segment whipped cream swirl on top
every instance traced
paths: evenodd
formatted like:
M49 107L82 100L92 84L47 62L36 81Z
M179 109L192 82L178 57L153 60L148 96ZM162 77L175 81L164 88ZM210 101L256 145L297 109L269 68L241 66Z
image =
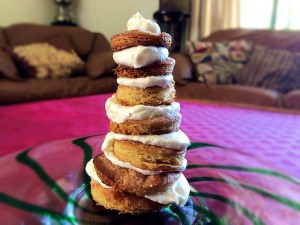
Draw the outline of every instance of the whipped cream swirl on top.
M123 65L135 68L139 68L148 65L157 61L161 61L165 59L169 56L169 52L167 48L163 47L145 46L137 46L129 48L113 53L113 58L115 62L119 65ZM137 13L127 22L127 30L136 30L154 33L159 34L161 33L160 28L158 24L148 19L145 19L141 14Z
M153 33L157 33L157 34L161 33L161 32L160 28L158 24L148 19L145 19L138 11L133 17L128 20L127 25L127 30L135 30L148 31Z

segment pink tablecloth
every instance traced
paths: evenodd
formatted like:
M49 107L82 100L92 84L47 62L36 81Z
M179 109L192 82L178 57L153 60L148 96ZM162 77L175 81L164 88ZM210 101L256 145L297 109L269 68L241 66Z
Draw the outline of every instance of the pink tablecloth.
M236 149L245 153L272 163L276 163L276 166L281 169L287 169L300 179L300 167L293 159L300 159L300 114L290 114L279 112L264 111L252 109L200 103L196 103L185 101L181 101L181 111L183 116L182 129L187 133L191 140L199 140L205 142Z
M188 167L185 174L191 184L199 193L192 191L191 195L204 197L209 209L223 220L228 221L232 224L298 224L300 216L300 124L300 114L281 113L205 103L198 103L181 100L181 112L183 116L181 128L190 138L194 142L200 142L218 145L223 147L204 147L198 144L196 149L190 149L187 153ZM7 106L1 106L0 111L1 140L0 145L2 155L12 153L40 143L52 140L81 137L96 134L105 134L108 130L108 120L105 113L104 106L106 100L111 94L104 95ZM36 148L30 149L36 152L35 157L39 158L46 147L51 151L62 152L59 148L65 148L60 143L57 147L54 142L47 145L41 145ZM88 142L95 152L93 154L100 151L99 137L89 138ZM81 153L73 143L67 140L66 149L72 150L72 158ZM49 160L55 163L59 158L51 157L42 157L40 164L47 164ZM16 166L25 166L19 162L24 162L25 158L20 158ZM30 169L38 166L30 161ZM59 153L59 157L67 157L64 161L71 158ZM14 154L13 157L4 158L15 162ZM79 163L74 164L71 159L71 164L77 168ZM2 166L9 166L4 159ZM46 174L40 174L40 178L45 178ZM14 180L14 175L8 177ZM5 170L1 170L5 176ZM22 153L22 157L27 156Z
M205 103L197 103L189 101L181 100L181 112L183 116L181 128L191 139L228 147L234 149L238 149L248 154L251 154L277 164L281 168L285 168L288 164L293 173L300 174L300 168L290 160L294 158L300 158L300 114L294 114L280 113ZM41 143L53 140L86 136L96 134L104 134L108 132L108 126L109 122L104 107L106 99L112 94L48 101L6 106L0 106L0 155L3 155L22 150L31 146Z
M108 95L105 95L67 99L46 101L0 107L0 155L4 155L13 152L27 148L40 143L55 140L69 138L105 133L108 131L109 122L106 116L104 107L106 99L112 94Z
M272 157L271 151L279 153L300 156L300 115L263 111L213 104L189 102L190 101L179 101L181 104L181 111L183 118L181 129L185 131L192 140L198 140L234 148L242 149L246 151L250 154L255 152ZM6 106L0 106L0 153L3 155L20 150L43 142L60 139L84 136L95 134L102 134L108 132L108 120L105 113L104 105L106 100L111 94L104 95L47 101Z
M285 154L295 155L300 156L300 115L292 114L263 111L213 104L189 102L190 101L178 100L181 104L181 111L183 118L181 129L187 133L191 140L199 140L225 146L232 148L242 149L250 153L254 151L264 152L270 150L278 152L282 152L282 148L286 150ZM16 151L44 142L60 139L78 137L96 134L102 134L108 132L108 120L105 112L104 105L106 100L111 94L104 95L47 101L7 106L0 106L0 154L3 155Z

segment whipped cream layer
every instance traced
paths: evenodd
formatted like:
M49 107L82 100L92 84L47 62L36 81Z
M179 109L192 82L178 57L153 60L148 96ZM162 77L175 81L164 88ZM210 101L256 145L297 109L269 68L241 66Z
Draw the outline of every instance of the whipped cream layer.
M149 195L143 196L155 202L157 202L163 204L176 204L182 206L184 206L187 202L190 191L190 187L188 182L182 173L180 177L169 189L168 188L165 192L156 194Z
M146 144L162 147L175 150L184 150L190 145L190 141L186 134L180 130L178 131L160 135L128 135L120 134L112 132L107 133L107 134L102 145L102 150L105 152L109 151L113 146L116 139L117 140L125 140L136 141L141 143Z
M164 47L144 46L139 45L134 47L129 48L119 51L113 53L113 58L115 62L119 65L124 65L129 67L138 68L148 65L157 61L162 61L168 57L169 53L168 49Z
M91 159L86 165L85 170L90 177L94 180L98 182L102 187L107 188L112 188L108 186L102 182L100 178L99 178L97 174L93 163L93 159Z
M124 122L128 120L140 120L151 119L155 117L161 116L165 116L169 118L181 116L180 112L179 114L180 109L180 105L178 102L174 102L169 105L152 106L140 105L132 106L128 106L122 105L118 103L115 97L115 95L111 96L113 97L108 98L105 105L106 113L109 119L113 121L113 122L120 123Z
M178 204L182 206L186 204L190 190L190 187L186 179L182 173L180 177L169 189L168 188L165 192L149 195L143 196L155 202L157 202L163 204ZM99 178L97 174L93 163L93 159L91 159L87 164L85 169L87 173L91 178L92 179L99 183L103 188L110 189L111 187L102 182L100 178Z
M112 163L117 166L123 167L125 168L132 169L145 175L153 175L158 174L164 171L159 171L145 170L135 167L128 162L121 161L115 157L113 152L114 150L113 145L114 147L115 140L127 140L136 141L140 142L144 144L148 144L171 149L178 150L184 150L191 144L188 138L183 132L179 130L179 131L161 135L127 135L110 132L106 135L105 139L102 145L102 150L104 153L106 158ZM188 160L184 159L180 169L183 170L187 167L187 161Z
M145 19L141 14L137 12L133 17L128 20L127 25L127 30L136 30L147 31L158 34L162 32L161 31L160 28L158 24L148 19Z
M125 162L121 161L114 156L113 152L113 148L111 147L109 150L104 152L105 157L113 164L117 166L125 168L134 170L144 175L156 175L161 173L164 171L157 171L141 169L137 167L134 166L128 162ZM182 167L183 168L185 169L187 165L187 162L184 158L184 161Z
M126 78L122 77L117 79L117 83L120 85L128 86L133 87L144 88L156 86L163 87L169 86L168 85L173 82L173 75L169 74L170 75L158 76L152 76L140 78Z

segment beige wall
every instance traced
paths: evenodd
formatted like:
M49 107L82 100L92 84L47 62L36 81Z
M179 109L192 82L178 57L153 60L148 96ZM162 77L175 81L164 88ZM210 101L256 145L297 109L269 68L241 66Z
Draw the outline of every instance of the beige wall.
M114 34L125 31L126 27L127 20L133 16L136 12L140 12L144 17L148 18L153 19L153 13L159 9L159 0L79 0L75 3L76 9L76 15L79 25L83 27L93 31L97 31L103 33L108 39Z
M6 26L11 25L17 23L22 23L26 22L30 23L47 24L51 23L55 16L55 6L52 0L19 0L15 1L9 0L0 0L0 26Z
M144 17L153 19L153 13L159 9L159 0L73 0L73 11L77 22L80 26L89 30L102 33L109 39L112 35L126 30L126 24L128 19L136 12L140 12ZM55 17L56 12L53 0L19 0L15 1L9 0L0 0L0 26L7 26L15 23L26 22L31 22L41 24L51 24Z

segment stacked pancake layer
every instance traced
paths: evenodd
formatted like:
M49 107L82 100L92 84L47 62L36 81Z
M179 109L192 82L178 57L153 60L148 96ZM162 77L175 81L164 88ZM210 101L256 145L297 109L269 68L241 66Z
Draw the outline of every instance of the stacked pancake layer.
M118 77L117 81L119 85L115 94L107 100L105 107L110 123L110 131L106 136L102 146L102 152L87 164L86 169L91 178L91 190L94 201L106 208L117 210L121 213L131 213L135 214L149 211L158 210L171 204L185 205L190 191L188 182L181 172L185 169L187 163L185 157L186 149L190 143L188 138L179 128L181 120L180 107L179 103L175 101L175 92L172 72L176 61L168 56L168 48L172 43L170 34L160 32L159 26L154 22L147 20L138 13L127 22L128 31L111 37L111 45L114 52L113 58L119 65L115 72Z

